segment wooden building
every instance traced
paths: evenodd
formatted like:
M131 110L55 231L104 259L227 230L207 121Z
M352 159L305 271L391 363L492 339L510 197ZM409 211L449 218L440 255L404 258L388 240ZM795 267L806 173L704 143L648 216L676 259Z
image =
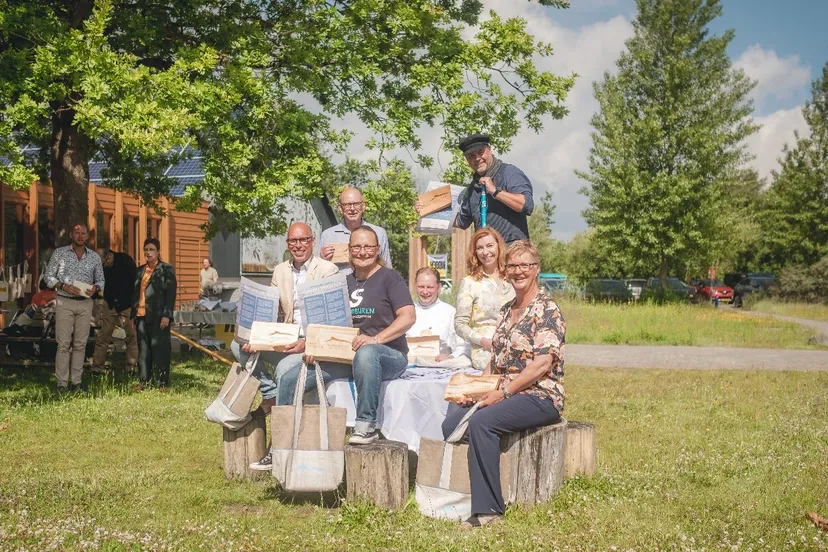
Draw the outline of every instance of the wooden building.
M94 249L102 247L129 253L139 265L143 263L143 241L148 237L157 237L161 244L161 259L174 265L178 281L178 303L198 299L201 260L209 255L210 245L200 227L208 221L207 203L203 203L196 212L179 212L166 199L161 203L170 215L163 218L146 206L142 206L134 196L104 187L93 182L88 187L88 209L89 247ZM8 267L27 261L35 288L55 246L54 205L51 185L33 183L28 190L16 191L4 184L0 184L0 266Z

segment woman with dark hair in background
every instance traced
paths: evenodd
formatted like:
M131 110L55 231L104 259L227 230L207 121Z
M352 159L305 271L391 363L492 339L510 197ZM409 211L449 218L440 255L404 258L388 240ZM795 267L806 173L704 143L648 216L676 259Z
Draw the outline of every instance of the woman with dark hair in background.
M150 237L145 240L143 247L146 263L137 268L131 318L136 327L139 346L138 366L139 370L139 383L134 390L143 390L151 381L162 390L166 390L170 384L170 368L171 346L170 325L173 319L177 288L176 276L173 266L160 260L160 243L158 239Z

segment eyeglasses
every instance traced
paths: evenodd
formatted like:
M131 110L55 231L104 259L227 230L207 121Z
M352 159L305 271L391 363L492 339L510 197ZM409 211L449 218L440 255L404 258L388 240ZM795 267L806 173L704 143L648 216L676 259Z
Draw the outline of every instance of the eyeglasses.
M505 267L506 271L511 272L515 272L520 270L520 272L525 272L529 271L532 267L536 267L540 263L521 263L519 264L506 264Z
M290 238L286 240L288 245L291 246L300 245L298 244L306 245L310 243L313 237L303 237L299 238Z
M340 202L339 205L342 209L357 209L363 206L364 202L358 202L344 203Z
M356 245L352 246L348 246L351 253L359 253L364 250L365 252L370 254L375 252L379 246L377 245Z

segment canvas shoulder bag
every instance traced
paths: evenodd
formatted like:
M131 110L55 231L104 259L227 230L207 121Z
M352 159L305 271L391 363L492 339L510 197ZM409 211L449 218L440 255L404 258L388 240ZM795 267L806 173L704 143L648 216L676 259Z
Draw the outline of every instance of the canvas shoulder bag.
M303 405L303 397L309 369L304 363L301 367L292 406L274 407L272 417L273 437L272 441L273 473L285 490L293 492L322 492L336 490L344 480L344 450L346 409L328 406L320 367L316 362L314 370L319 401L319 405ZM318 419L318 428L312 423Z
M251 376L259 360L259 352L250 356L245 367L241 367L240 363L234 363L230 370L218 397L213 401L205 411L205 416L207 420L221 425L231 430L238 430L249 422L250 418L249 412L259 388L259 381Z

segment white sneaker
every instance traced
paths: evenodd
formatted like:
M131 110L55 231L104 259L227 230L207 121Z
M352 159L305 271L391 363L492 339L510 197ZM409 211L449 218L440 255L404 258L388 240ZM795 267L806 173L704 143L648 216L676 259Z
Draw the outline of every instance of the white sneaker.
M351 436L349 440L349 445L366 445L371 443L379 439L379 433L376 429L370 432L355 431Z
M262 459L257 462L251 463L249 466L250 469L256 471L272 471L272 453L269 451Z

